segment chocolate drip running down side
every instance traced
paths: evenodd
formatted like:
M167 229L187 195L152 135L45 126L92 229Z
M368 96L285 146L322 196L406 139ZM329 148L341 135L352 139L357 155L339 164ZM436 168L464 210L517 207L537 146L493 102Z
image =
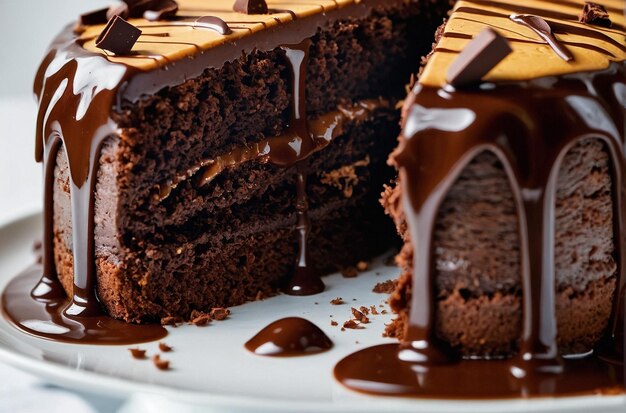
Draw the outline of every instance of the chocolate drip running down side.
M275 148L269 156L272 163L285 166L294 164L297 160L308 156L317 150L318 145L310 131L307 117L306 94L306 80L307 66L311 41L308 39L297 45L282 46L291 70L291 88L293 100L291 110L291 117L287 135L292 135L286 146ZM319 275L315 273L310 262L307 242L310 232L310 220L308 214L308 202L306 194L306 176L299 170L296 176L296 207L298 219L296 229L298 252L292 276L283 290L286 294L304 296L317 294L325 290L325 286Z
M410 304L409 323L404 343L370 348L347 357L336 366L335 375L345 386L362 392L392 395L446 397L505 397L592 393L608 386L624 390L623 373L625 266L623 235L626 228L624 207L626 200L624 147L626 102L626 64L614 63L605 71L569 75L477 90L458 90L417 86L405 105L407 115L401 145L392 156L400 171L400 179L405 196L403 206L409 226L414 251L412 297ZM434 332L435 302L433 283L434 269L432 245L436 215L449 190L466 165L480 153L489 150L501 161L508 176L518 210L523 304L523 325L520 351L516 357L500 362L487 372L483 361L457 361L455 353L439 343ZM555 311L554 222L556 180L561 162L568 150L582 139L599 139L605 144L612 159L616 255L619 270L611 324L598 355L575 360L559 355L556 342L557 335ZM491 383L479 390L471 382L477 371L483 371ZM454 377L455 388L446 390L438 387ZM613 369L598 360L599 356L617 363ZM612 379L605 372L611 368L615 375ZM584 369L585 375L571 372Z

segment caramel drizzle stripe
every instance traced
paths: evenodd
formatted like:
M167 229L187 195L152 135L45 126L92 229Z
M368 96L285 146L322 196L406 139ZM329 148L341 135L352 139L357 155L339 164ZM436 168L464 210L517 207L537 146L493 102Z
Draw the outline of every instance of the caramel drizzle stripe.
M514 31L514 30L497 25L490 23L465 17L455 16L454 19L456 19L486 25L499 30L510 33L515 34L530 40L536 40L536 38L529 36L525 34Z
M600 53L612 58L617 57L612 52L595 45L583 43L566 41L561 41L564 45L579 47ZM509 42L520 43L542 45L546 45L545 42L506 37ZM443 37L471 40L473 36L461 33L449 32L444 34ZM452 53L457 54L461 51L452 49L440 47L436 47L434 52L447 53Z
M475 4L486 6L496 7L519 14L528 14L540 16L544 18L548 18L566 21L574 21L578 22L578 15L560 12L548 9L527 6L523 6L519 4L512 4L491 0L467 0ZM613 22L612 27L621 31L626 30L623 25ZM482 10L486 16L497 16L497 12L493 12L485 10ZM620 11L621 14L624 11Z
M620 43L609 36L597 30L589 29L585 27L576 26L571 24L563 23L552 20L546 20L555 33L587 36L604 42L610 44L623 51L626 52L626 46ZM506 28L482 21L456 16L453 18L481 24L485 24L504 31L516 34L529 39L533 39L533 38ZM487 12L498 15L498 17L509 18L509 15L495 12ZM476 9L476 12L466 11L466 13L478 15L482 14L480 10Z
M568 0L550 0L551 3L554 3L572 7L577 9L580 10L582 6L583 5L579 3L574 1ZM606 9L609 12L616 13L620 14L624 12L624 10L616 7L608 6L604 3L603 5Z

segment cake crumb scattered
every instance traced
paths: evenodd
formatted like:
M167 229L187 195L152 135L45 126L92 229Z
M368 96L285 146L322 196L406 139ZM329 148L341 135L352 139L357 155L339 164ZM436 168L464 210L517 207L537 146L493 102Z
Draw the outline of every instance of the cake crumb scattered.
M342 326L341 331L345 331L345 328L343 327Z
M193 310L191 314L191 318L190 323L194 325L199 327L208 325L211 321L212 317L208 314L197 310Z
M345 322L344 321L343 327L347 329L362 329L365 327L360 326L358 323L353 320L349 320Z
M255 297L255 301L261 301L265 299L266 297L265 293L263 291L259 290L256 295Z
M158 345L159 348L161 352L170 352L174 349L172 347L163 342L160 342Z
M364 261L359 261L361 262L358 262L356 267L359 272L363 272L368 270L369 265L368 263Z
M166 360L161 359L159 354L152 356L152 361L155 366L160 370L169 370L170 366L170 362Z
M361 311L363 314L368 315L369 315L370 310L365 306L360 306L359 311Z
M370 307L370 311L372 315L379 315L379 313L375 306L373 305L371 306Z
M353 267L347 267L341 271L342 276L345 278L354 278L358 276L358 272L357 268Z
M335 305L340 305L345 303L341 297L338 297L330 301L330 304Z
M395 282L392 280L386 280L386 281L379 283L376 284L372 291L375 293L388 294L392 293L394 291L395 287Z
M134 359L139 359L139 360L147 358L146 357L146 350L137 348L129 348L131 349L127 349L130 351L131 355Z
M386 309L385 311L384 308L381 313L382 315L383 313L383 315L388 313Z
M226 319L230 314L230 310L226 308L213 308L211 311L210 315L213 320L221 321Z
M172 326L176 327L184 323L183 319L181 317L173 316L168 316L161 318L161 320L160 321L162 325Z
M334 320L331 320L331 326L337 326L338 324L338 322Z
M362 324L366 324L370 322L368 318L365 314L353 307L351 309L354 319L358 321Z

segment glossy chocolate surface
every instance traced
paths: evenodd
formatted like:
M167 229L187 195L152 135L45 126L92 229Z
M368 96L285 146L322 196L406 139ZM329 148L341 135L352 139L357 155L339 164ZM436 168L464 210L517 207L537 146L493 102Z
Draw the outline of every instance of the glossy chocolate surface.
M293 357L311 355L327 351L332 348L333 343L321 329L309 321L305 319L297 317L289 317L273 322L264 328L244 345L250 351L260 356L281 357Z

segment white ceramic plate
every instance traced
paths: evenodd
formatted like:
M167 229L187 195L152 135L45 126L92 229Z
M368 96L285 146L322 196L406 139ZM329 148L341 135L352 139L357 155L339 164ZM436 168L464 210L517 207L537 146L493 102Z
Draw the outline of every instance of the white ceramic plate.
M233 308L229 321L211 323L208 327L185 326L169 329L169 335L164 341L174 347L174 351L163 356L171 361L173 369L167 372L158 371L149 360L139 361L131 358L126 346L97 346L61 344L29 336L17 330L4 319L0 319L0 360L36 374L57 385L78 390L125 397L141 395L142 407L177 409L178 413L185 411L205 411L209 407L221 412L229 411L358 412L392 411L405 412L494 412L498 411L569 412L626 412L626 396L615 396L478 402L400 399L365 396L348 391L333 380L332 371L336 362L355 350L387 341L380 335L390 316L373 316L366 329L342 331L330 325L331 316L340 323L350 318L350 306L380 305L387 296L371 293L375 283L396 277L398 269L384 265L381 259L372 265L370 270L353 279L335 275L325 278L328 289L322 294L310 297L281 296ZM282 359L258 357L245 350L243 344L261 328L273 321L286 316L298 316L306 318L320 326L336 345L330 352L307 357ZM40 215L32 215L0 227L0 288L33 260L32 244L41 234ZM336 307L328 302L335 297L342 297L347 303ZM139 346L153 353L157 351L157 342Z

